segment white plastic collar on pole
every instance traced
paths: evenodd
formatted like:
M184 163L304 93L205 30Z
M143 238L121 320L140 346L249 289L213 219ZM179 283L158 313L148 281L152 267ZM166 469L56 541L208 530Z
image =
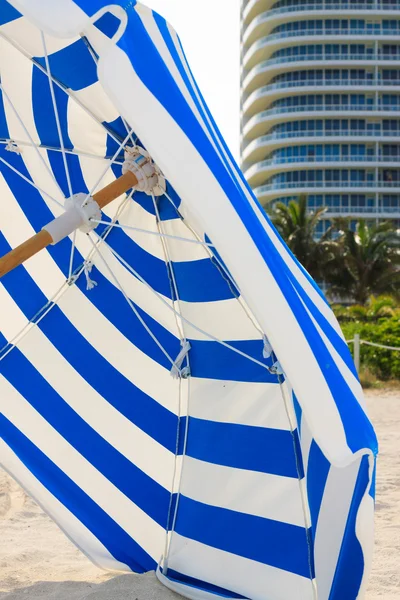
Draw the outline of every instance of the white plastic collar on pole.
M101 220L101 211L96 201L90 195L88 198L86 193L78 193L66 199L64 204L65 208L65 213L55 219L42 228L50 234L53 240L52 244L54 245L78 229L84 233L89 233L97 227L98 223L90 221L92 218L95 222Z
M141 191L149 195L160 196L164 194L166 190L166 182L160 170L155 164L146 150L138 146L126 148L125 153L125 162L123 163L122 172L124 174L130 171L136 176L138 183L135 190Z

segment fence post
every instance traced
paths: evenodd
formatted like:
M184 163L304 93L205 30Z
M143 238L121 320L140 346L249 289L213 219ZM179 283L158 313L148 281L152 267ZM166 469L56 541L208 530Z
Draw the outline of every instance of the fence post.
M354 360L357 372L358 374L360 371L360 334L355 333L354 338Z

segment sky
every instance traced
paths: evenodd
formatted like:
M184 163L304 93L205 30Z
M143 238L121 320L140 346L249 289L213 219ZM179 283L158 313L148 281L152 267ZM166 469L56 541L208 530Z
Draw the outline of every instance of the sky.
M237 160L239 153L239 104L240 100L239 79L240 49L240 19L239 0L142 0L142 2L158 12L170 22L180 36L187 57L200 88L225 139Z

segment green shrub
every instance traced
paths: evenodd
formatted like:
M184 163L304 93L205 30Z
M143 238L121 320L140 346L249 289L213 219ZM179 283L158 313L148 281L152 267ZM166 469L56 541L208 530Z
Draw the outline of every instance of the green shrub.
M361 339L367 341L390 346L400 347L400 319L396 316L389 318L382 318L372 321L357 321L341 322L342 329L347 340L353 339L356 333L360 334ZM361 365L369 370L379 379L383 380L396 379L400 380L400 351L393 351L369 346L361 344ZM353 353L353 343L350 347Z

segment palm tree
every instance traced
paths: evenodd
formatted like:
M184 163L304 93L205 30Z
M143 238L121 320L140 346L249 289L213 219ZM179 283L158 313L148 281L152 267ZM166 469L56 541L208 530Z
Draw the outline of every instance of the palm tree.
M279 202L274 207L271 217L275 226L293 253L309 273L316 279L322 279L330 263L335 260L337 245L332 239L330 230L318 239L317 234L317 227L326 209L322 207L313 212L307 211L307 201L305 196L301 196L298 202L293 200L286 204Z
M380 223L369 227L364 220L359 220L355 231L350 230L348 226L342 228L337 239L338 249L335 260L330 263L330 268L326 270L325 276L333 293L342 296L350 297L360 304L365 305L371 295L380 294L392 294L398 297L400 288L400 233L394 229L390 222Z

